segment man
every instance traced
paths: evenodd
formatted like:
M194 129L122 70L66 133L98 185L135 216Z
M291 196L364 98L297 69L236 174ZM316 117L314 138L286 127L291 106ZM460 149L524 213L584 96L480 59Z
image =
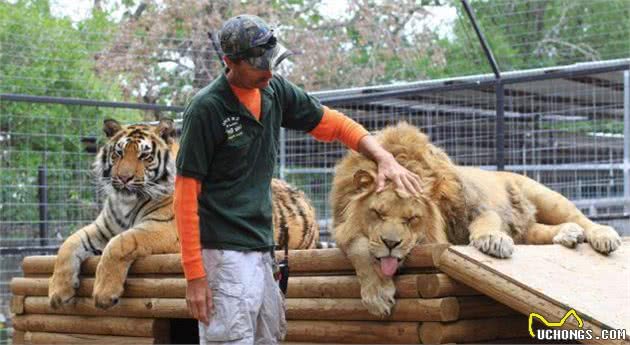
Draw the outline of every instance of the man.
M247 14L226 20L220 33L220 42L227 68L223 74L196 94L185 110L177 167L175 194L175 211L182 253L182 261L187 282L187 301L191 314L199 321L200 343L261 344L274 344L283 338L286 330L282 295L272 276L272 260L273 240L270 184L279 146L280 127L306 131L319 140L328 141L339 140L378 163L377 189L382 189L388 179L412 194L420 193L420 178L398 164L392 155L383 149L364 128L341 113L328 108L282 77L273 75L272 70L288 53L276 40L274 33L262 19Z

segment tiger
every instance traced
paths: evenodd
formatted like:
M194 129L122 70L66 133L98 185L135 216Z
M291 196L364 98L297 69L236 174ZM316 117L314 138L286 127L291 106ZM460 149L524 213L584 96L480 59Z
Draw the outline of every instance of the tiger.
M314 249L319 247L319 228L316 215L315 210L310 201L302 191L282 180L276 179L272 179L271 185L272 193L272 219L274 226L274 239L278 249L282 249L288 244L288 248L293 249Z
M179 148L175 135L174 121L168 119L160 120L157 125L140 124L124 126L114 119L105 119L103 129L107 141L99 150L93 164L93 172L98 186L105 196L100 213L92 223L76 231L63 242L58 251L48 289L49 304L54 310L72 301L80 284L79 277L81 263L91 256L101 256L96 271L92 296L96 307L106 309L117 304L124 291L124 284L129 267L136 259L154 254L178 253L180 248L173 207L174 182L176 173L175 160ZM315 247L319 237L316 214L308 198L298 189L281 180L272 179L272 213L274 237L280 248L287 242L290 249L306 249Z

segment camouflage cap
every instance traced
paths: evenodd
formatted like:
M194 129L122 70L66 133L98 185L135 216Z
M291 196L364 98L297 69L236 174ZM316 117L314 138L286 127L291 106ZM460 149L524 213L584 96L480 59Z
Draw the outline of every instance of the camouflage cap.
M250 15L240 15L229 19L224 24L220 32L219 37L221 48L225 55L233 59L243 59L258 69L269 70L277 66L286 57L293 54L277 42L274 36L274 30L262 19L256 16Z

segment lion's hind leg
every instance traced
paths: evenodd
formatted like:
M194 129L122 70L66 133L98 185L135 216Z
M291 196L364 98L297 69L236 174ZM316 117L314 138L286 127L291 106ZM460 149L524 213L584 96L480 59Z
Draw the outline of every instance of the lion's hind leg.
M584 230L580 225L570 222L556 225L548 225L537 223L532 226L527 230L526 239L526 244L560 244L569 248L575 248L577 244L584 242L585 238Z
M514 240L506 233L502 231L503 225L503 221L497 212L493 211L486 211L473 220L469 227L470 235L470 244L482 252L495 257L504 258L511 257L514 250Z
M560 194L548 188L537 182L522 176L521 183L521 188L531 202L535 205L537 210L536 217L537 221L541 223L553 225L561 225L564 223L575 223L584 229L584 236L586 241L597 251L604 254L608 254L616 250L621 244L621 240L618 234L612 227L595 223L590 220L569 200Z

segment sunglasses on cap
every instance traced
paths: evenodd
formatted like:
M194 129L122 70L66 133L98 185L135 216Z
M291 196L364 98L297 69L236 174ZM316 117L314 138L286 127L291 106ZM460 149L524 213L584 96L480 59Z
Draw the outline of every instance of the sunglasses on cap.
M293 55L293 52L287 49L273 37L270 37L266 43L250 48L243 52L229 55L227 56L233 59L242 59L254 67L261 70L274 70L286 57Z
M240 59L257 58L261 57L270 50L276 47L277 43L277 39L272 35L264 44L249 48L243 52L241 52L229 55L228 56L232 58Z

